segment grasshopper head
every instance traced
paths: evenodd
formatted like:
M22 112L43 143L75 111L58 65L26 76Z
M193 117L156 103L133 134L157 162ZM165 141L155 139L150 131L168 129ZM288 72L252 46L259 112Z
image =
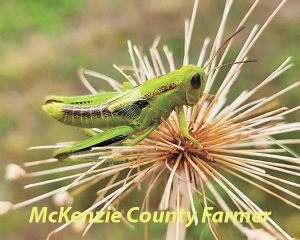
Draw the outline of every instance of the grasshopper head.
M183 77L183 86L185 93L185 101L186 105L194 106L199 100L202 95L203 94L207 79L207 76L202 67L195 66L189 65L190 66L185 66L180 69L181 72Z

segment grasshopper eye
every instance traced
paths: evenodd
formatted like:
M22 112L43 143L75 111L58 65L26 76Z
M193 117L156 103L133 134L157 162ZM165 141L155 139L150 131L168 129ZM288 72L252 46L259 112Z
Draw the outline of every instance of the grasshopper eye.
M192 88L197 89L199 89L201 86L201 75L198 73L197 73L194 75L193 76L191 80L191 84Z

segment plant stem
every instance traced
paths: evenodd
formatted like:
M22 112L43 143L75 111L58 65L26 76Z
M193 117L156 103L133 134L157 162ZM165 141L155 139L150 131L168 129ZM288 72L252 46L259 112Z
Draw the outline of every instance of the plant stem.
M166 236L166 240L184 240L185 238L186 229L185 225L187 221L186 214L183 214L183 215L182 219L179 219L179 215L180 211L185 213L190 210L190 205L187 185L185 181L186 179L185 174L183 169L179 169L174 177L173 184L173 186L170 198L169 211L173 211L176 212L176 221L172 221L172 219L169 220L168 227Z

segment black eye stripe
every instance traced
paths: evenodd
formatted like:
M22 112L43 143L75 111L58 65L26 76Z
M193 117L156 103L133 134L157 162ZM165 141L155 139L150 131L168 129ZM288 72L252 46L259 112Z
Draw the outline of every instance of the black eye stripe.
M199 89L201 86L201 77L199 73L197 73L194 75L193 76L191 80L191 86L195 89Z

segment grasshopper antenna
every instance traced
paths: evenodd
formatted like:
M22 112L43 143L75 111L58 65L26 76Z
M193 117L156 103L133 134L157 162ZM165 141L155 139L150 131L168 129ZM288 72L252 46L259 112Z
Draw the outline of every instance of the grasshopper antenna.
M237 35L243 30L245 29L245 26L242 27L238 29L225 41L223 43L219 48L214 54L209 61L205 64L204 69L206 69L218 55L219 53L225 45L226 45Z
M231 66L236 64L251 63L259 62L256 60L247 60L243 61L238 61L236 62L223 64L212 69L207 73L209 73L219 68Z

